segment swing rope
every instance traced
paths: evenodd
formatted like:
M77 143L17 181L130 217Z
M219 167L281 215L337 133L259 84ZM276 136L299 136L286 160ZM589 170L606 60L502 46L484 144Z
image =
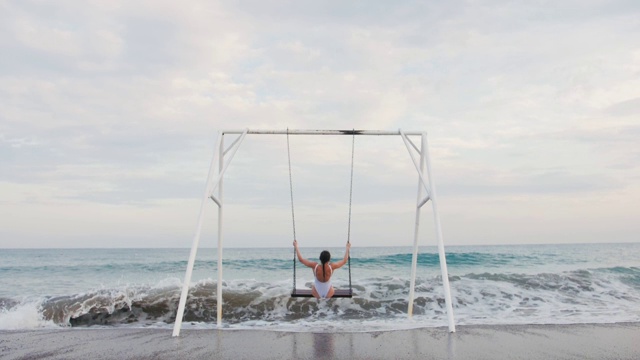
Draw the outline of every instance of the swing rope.
M353 130L352 137L351 165L350 172L350 186L349 203L348 222L347 243L350 243L351 222L352 208L353 181L354 167L355 137L355 130ZM287 145L288 165L289 175L290 193L291 207L293 231L294 240L296 240L295 217L293 194L292 169L291 162L289 134L289 130L287 127ZM294 247L293 254L293 293L296 293L296 271L297 255ZM350 255L349 253L348 260L349 286L349 294L352 294L352 283Z
M349 205L348 228L347 243L350 243L351 217L352 211L352 205L353 183L354 161L355 134L355 130L352 135L352 142L351 163L350 186ZM349 252L348 261L349 285L349 292L352 293L351 269L350 258L350 254Z
M296 236L295 221L295 217L293 195L293 185L292 181L291 160L289 140L289 130L287 127L287 145L288 161L289 175L290 191L291 207L293 230L293 235L294 241L297 240ZM295 293L296 285L296 251L294 247L293 254L293 290Z

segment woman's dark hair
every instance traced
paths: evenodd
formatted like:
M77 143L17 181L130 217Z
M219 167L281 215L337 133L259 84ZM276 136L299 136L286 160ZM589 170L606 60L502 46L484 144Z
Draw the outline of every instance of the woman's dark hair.
M324 265L328 262L330 261L331 257L330 252L326 250L322 251L319 258L322 264L323 272L323 277L325 277L325 269Z

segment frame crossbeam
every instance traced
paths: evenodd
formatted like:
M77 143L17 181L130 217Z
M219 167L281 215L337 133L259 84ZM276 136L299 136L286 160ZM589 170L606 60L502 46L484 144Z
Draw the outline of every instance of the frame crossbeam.
M357 130L353 129L345 130L293 130L289 129L277 130L256 130L245 129L241 130L226 130L222 131L222 134L241 134L246 131L249 134L257 134L286 135L287 133L290 135L362 135L385 136L400 135L401 130L393 131L369 130ZM406 135L413 135L418 136L423 134L419 132L405 132Z
M212 194L209 198L213 201L219 206L217 207L221 207L222 206L220 201L213 195Z
M430 200L430 197L427 195L422 201L421 200L417 206L419 208L420 208Z

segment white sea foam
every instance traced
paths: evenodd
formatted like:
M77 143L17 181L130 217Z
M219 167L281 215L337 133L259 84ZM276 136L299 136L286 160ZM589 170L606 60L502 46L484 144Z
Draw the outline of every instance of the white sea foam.
M48 328L52 328L59 327L51 320L44 320L41 312L40 303L38 302L30 301L28 302L19 304L9 309L0 309L0 330L16 330L25 329Z

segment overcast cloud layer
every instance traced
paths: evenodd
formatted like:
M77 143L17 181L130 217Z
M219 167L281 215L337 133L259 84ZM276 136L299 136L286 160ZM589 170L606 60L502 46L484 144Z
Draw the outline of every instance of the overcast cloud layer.
M640 241L640 4L636 1L563 1L559 2L463 1L189 1L18 1L0 2L0 247L190 247L217 131L221 129L363 129L427 131L437 186L445 244L496 244ZM225 246L289 246L292 238L285 136L247 136L225 178ZM357 137L356 141L352 236L355 246L412 244L417 179L414 167L399 137ZM298 239L305 246L342 246L346 235L349 186L350 137L291 137ZM215 246L216 211L210 203L202 246ZM431 207L422 216L421 244L434 245Z

